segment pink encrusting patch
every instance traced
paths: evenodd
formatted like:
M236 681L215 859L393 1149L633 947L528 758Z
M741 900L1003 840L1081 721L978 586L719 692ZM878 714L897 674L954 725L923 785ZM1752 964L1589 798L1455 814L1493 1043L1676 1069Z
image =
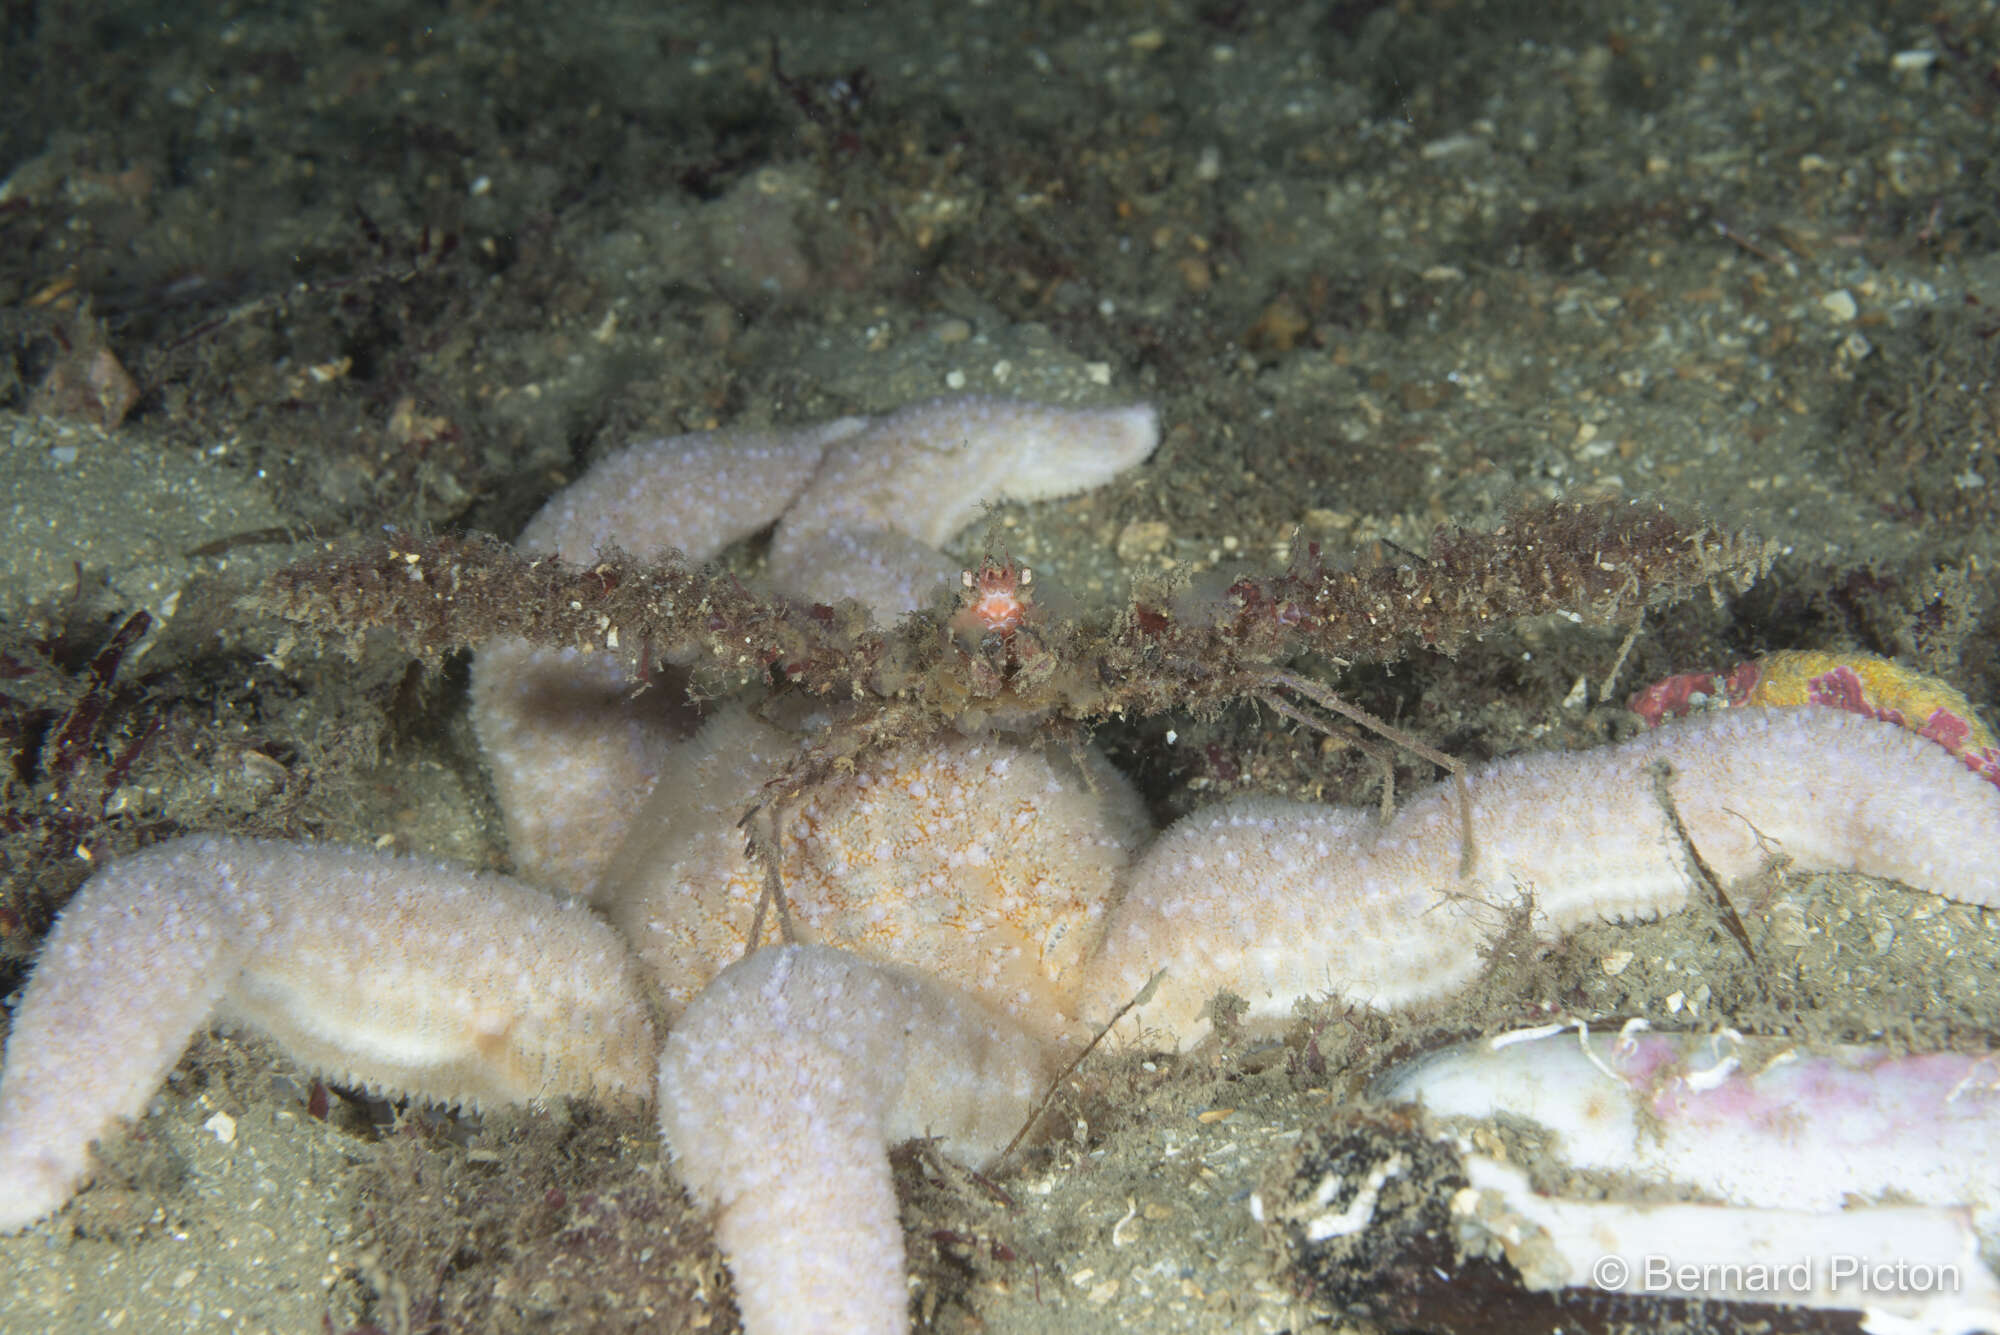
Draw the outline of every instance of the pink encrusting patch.
M1746 703L1760 676L1760 661L1743 663L1727 674L1696 672L1674 674L1635 693L1628 701L1628 708L1641 716L1650 728L1702 709L1739 706Z
M1882 721L1910 730L1951 752L1978 776L2000 787L2000 744L1978 719L1966 697L1944 681L1872 655L1855 652L1840 655L1786 651L1738 665L1728 673L1690 672L1671 675L1633 694L1627 705L1651 727L1702 709L1749 706L1764 707L1824 706Z

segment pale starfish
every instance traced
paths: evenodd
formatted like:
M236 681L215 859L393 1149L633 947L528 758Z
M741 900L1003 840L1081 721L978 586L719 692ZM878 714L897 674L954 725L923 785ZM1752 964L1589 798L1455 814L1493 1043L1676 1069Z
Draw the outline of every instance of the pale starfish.
M1687 900L1694 849L1725 876L1760 865L1760 833L1800 865L1862 870L1983 903L2000 891L1977 855L2000 837L2000 792L1893 726L1823 712L1701 719L1599 752L1508 761L1468 777L1469 825L1452 786L1418 798L1385 827L1362 815L1288 806L1196 817L1165 837L1117 902L1139 823L1121 782L1095 760L1069 761L1011 744L958 739L881 755L800 807L779 848L796 933L835 945L768 948L708 979L740 942L757 881L730 840L738 805L798 744L727 713L695 744L697 793L660 784L655 823L610 849L640 806L665 728L628 710L611 673L584 682L603 705L547 704L570 658L550 655L481 671L483 722L523 861L576 888L593 881L639 960L588 914L518 882L382 855L222 840L187 840L124 860L89 883L64 913L10 1034L0 1101L0 1197L20 1202L0 1223L14 1228L57 1207L87 1169L87 1145L117 1117L137 1114L181 1043L219 1005L270 1030L308 1065L430 1098L473 1100L623 1092L642 1082L649 1045L637 999L650 972L669 1012L706 981L670 1032L659 1068L660 1125L690 1187L712 1206L752 1331L901 1330L906 1322L900 1235L884 1157L888 1142L927 1132L976 1161L1020 1125L1053 1063L1076 1050L1081 1019L1103 1021L1163 965L1168 978L1120 1034L1196 1043L1209 994L1226 987L1269 1016L1330 988L1378 1005L1434 993L1475 968L1483 927L1528 902L1551 933L1589 919L1667 913ZM1150 446L1152 415L1128 412L1074 432L1019 414L983 439L990 450L1110 434ZM593 757L558 770L574 812L531 821L535 765L554 735L582 738ZM765 446L756 466L867 441L871 429L840 424ZM814 494L806 531L882 548L850 506ZM900 415L882 441L911 441L910 420L990 420L1001 410L939 405ZM942 901L870 877L897 868L949 892ZM82 1045L117 1058L76 1074L61 1059ZM1185 911L1219 932L1209 947L1174 922ZM1357 951L1328 920L1370 935ZM367 932L365 949L318 938ZM628 530L590 536L641 545Z
M651 1049L631 961L602 924L516 880L458 877L434 864L353 852L212 839L182 841L127 859L79 892L52 936L11 1035L0 1101L0 1227L18 1228L61 1204L88 1169L88 1147L116 1118L136 1116L193 1031L218 1012L270 1031L305 1063L356 1083L463 1103L635 1090L644 1080L629 1063ZM1077 410L967 397L785 433L707 433L637 446L610 457L550 504L523 536L528 550L584 558L611 544L644 555L678 547L699 558L785 513L773 566L786 587L900 609L948 565L928 544L959 528L983 500L1048 497L1086 488L1148 456L1158 440L1151 407ZM1124 782L1099 761L968 742L875 757L847 788L802 806L785 834L797 930L859 948L937 946L930 969L992 987L1000 1004L1046 1037L1058 1032L1048 972L1082 960L1144 821ZM472 704L521 866L538 882L573 891L592 888L652 786L679 721L665 692L644 693L611 655L550 654L505 642L482 652ZM674 802L719 791L701 779L665 788L623 875L604 889L641 941L660 938L657 998L672 1015L741 947L744 868L733 822L790 742L742 715L724 715L706 736L706 753L734 772L720 829L699 810L669 826ZM880 845L884 873L928 862L930 880L966 882L958 904L907 916L907 899L883 882L870 902L858 879ZM704 917L670 914L647 883L724 847ZM878 985L868 967L836 955L817 972L864 993ZM915 846L900 832L924 822L956 826L964 844ZM967 1008L967 999L911 981L932 1011ZM64 1058L76 1050L113 1054L72 1079ZM366 946L360 956L314 947L314 930ZM375 988L409 1001L397 1012L369 1000ZM543 939L552 953L532 962L512 955ZM1041 1044L1016 1038L1040 1074ZM482 966L460 973L467 950Z
M969 396L922 403L876 419L852 417L787 433L719 431L643 443L608 456L533 518L519 541L524 551L585 562L611 547L649 558L674 549L699 562L776 521L769 574L785 593L827 602L854 597L888 618L922 605L954 580L958 570L934 547L962 528L987 501L1048 499L1092 488L1149 457L1158 442L1157 416L1151 406L1080 410ZM481 649L472 690L473 719L506 817L515 864L529 879L579 893L589 890L658 777L661 760L689 726L669 692L637 692L629 669L613 655L546 651L505 639Z
M443 1098L512 1098L633 1089L646 1033L632 963L597 922L518 883L383 854L194 838L129 858L92 881L65 912L15 1023L0 1093L0 1182L14 1228L61 1203L85 1167L85 1147L118 1116L136 1115L181 1044L218 1004L270 1030L303 1061L358 1082ZM1694 783L1674 787L1688 840L1717 866L1745 844L1740 808L1816 766L1825 797L1896 793L1857 822L1848 806L1809 805L1788 828L1797 865L1894 875L1944 894L1990 901L1993 877L1975 865L2000 832L2000 794L1937 749L1890 725L1818 709L1776 716L1709 715L1601 752L1518 759L1469 776L1479 803L1474 835L1513 847L1498 903L1456 872L1463 846L1449 786L1417 800L1388 828L1347 812L1282 837L1258 880L1239 880L1248 846L1223 834L1204 846L1193 831L1229 825L1200 817L1152 858L1127 928L1113 908L1106 936L1125 959L1162 902L1202 903L1218 883L1236 890L1222 916L1241 966L1164 991L1186 1038L1200 1032L1189 998L1225 986L1273 1007L1361 977L1351 993L1380 1002L1430 994L1473 970L1480 938L1431 924L1507 912L1520 892L1546 893L1572 923L1588 917L1597 864L1626 870L1601 912L1619 917L1678 908L1688 887L1677 841L1661 829L1657 795L1627 778L1663 757L1715 785L1697 801ZM901 1247L883 1154L891 1141L927 1129L977 1161L1025 1117L1040 1079L1070 1044L1038 1040L999 1013L1018 996L1008 984L990 1001L836 951L793 946L762 951L711 983L670 1035L659 1088L662 1129L697 1194L723 1209L719 1229L752 1331L902 1329ZM1384 964L1322 932L1324 868L1341 865L1344 846L1364 870L1344 911L1357 931L1378 933ZM1056 995L1118 996L1116 961L1088 958L1052 983ZM906 803L955 764L947 747L915 766L930 776L852 801ZM1193 938L1156 936L1168 970L1201 967ZM1580 828L1562 802L1602 789L1601 824ZM1437 952L1396 945L1423 934L1446 942ZM829 1325L811 1315L818 1301L845 1304ZM152 1005L156 988L186 997L180 1005ZM64 1059L79 1050L99 1057L79 1071ZM1203 847L1178 880L1165 869Z

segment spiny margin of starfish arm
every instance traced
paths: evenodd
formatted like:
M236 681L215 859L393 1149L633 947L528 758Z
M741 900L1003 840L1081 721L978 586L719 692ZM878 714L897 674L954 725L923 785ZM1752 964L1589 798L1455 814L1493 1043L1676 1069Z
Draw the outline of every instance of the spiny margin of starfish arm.
M175 840L121 860L92 879L66 907L45 945L12 1024L0 1077L0 1232L17 1230L60 1207L89 1173L89 1146L119 1119L138 1117L195 1032L217 1014L266 1031L302 1063L342 1080L450 1103L514 1102L566 1094L646 1095L655 1067L655 1039L638 972L617 936L580 906L566 904L519 882L426 860L362 850L205 836Z
M1224 989L1245 998L1256 1021L1283 1021L1297 999L1332 994L1352 1003L1388 1008L1443 997L1477 973L1480 947L1527 896L1537 936L1549 941L1590 921L1652 918L1684 907L1698 882L1688 847L1725 883L1781 857L1803 870L1850 871L1890 878L1965 903L2000 905L2000 792L1930 742L1891 724L1825 709L1731 711L1690 720L1599 750L1515 757L1467 774L1473 862L1468 873L1457 786L1450 780L1419 796L1383 826L1358 813L1266 800L1231 804L1176 825L1139 861L1089 971L1081 1015L1102 1021L1161 968L1167 973L1151 1000L1119 1023L1119 1037L1191 1045L1207 1034L1209 1000Z
M945 1151L975 1164L992 1157L1018 1129L1049 1076L1045 1051L1023 1032L970 998L905 970L869 964L839 951L811 945L766 948L723 971L678 1020L661 1053L660 1125L682 1178L698 1199L717 1209L716 1236L735 1278L738 1306L748 1335L898 1335L908 1329L903 1239L887 1154L888 1146L918 1136L938 1136Z

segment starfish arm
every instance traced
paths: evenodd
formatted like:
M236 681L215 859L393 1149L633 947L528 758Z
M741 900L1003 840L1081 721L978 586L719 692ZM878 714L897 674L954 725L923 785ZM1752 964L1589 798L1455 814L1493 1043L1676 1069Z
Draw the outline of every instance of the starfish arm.
M0 1076L0 1230L16 1230L59 1207L88 1173L90 1143L142 1110L192 1035L218 1013L265 1030L304 1064L342 1079L448 1102L516 1101L570 1093L645 1093L656 1050L641 985L625 948L589 912L510 879L372 851L196 836L123 859L88 882L60 916L15 1015Z
M0 1232L16 1231L60 1207L88 1172L90 1144L119 1119L138 1117L193 1035L210 1017L228 979L268 920L241 903L234 928L217 929L218 903L233 897L222 875L190 875L202 850L190 844L129 858L79 891L42 947L35 974L14 1014L0 1074ZM162 883L186 886L181 894L156 893Z
M1139 863L1089 971L1082 1015L1101 1021L1163 968L1168 972L1146 1006L1136 1007L1119 1028L1191 1045L1207 1034L1207 1003L1220 990L1242 995L1253 1019L1282 1020L1298 998L1330 993L1361 1005L1394 1006L1440 997L1468 983L1479 967L1479 946L1523 902L1538 936L1550 940L1589 921L1649 918L1684 907L1697 882L1693 854L1725 882L1754 872L1780 855L1804 870L1861 871L1979 905L2000 902L2000 793L1938 747L1896 726L1827 709L1730 711L1691 720L1597 751L1511 758L1466 775L1464 800L1451 780L1417 797L1386 825L1307 804L1251 801L1196 815L1167 833Z
M716 1236L733 1272L744 1329L752 1335L869 1332L891 1335L908 1329L903 1240L886 1148L912 1136L937 1136L948 1153L977 1162L992 1156L1018 1128L1047 1078L1043 1048L1019 1029L965 996L906 971L871 965L838 951L809 945L764 949L724 971L689 1008L666 1041L660 1072L660 1128L692 1193L717 1210Z
M558 555L571 562L589 562L600 552L614 547L649 560L676 549L695 562L709 560L729 544L771 525L804 491L829 446L869 427L870 418L848 417L787 431L717 430L637 443L610 454L550 500L525 528L517 546L528 553Z
M833 445L808 488L784 516L774 548L783 549L788 533L846 527L887 527L938 547L969 523L984 502L1050 499L1094 488L1150 456L1159 440L1157 411L1146 403L1107 409L1076 409L1003 398L967 395L920 402L882 417Z
M1150 456L1159 441L1157 411L1146 403L1108 409L1076 409L982 396L960 396L921 403L890 414L831 446L810 487L786 513L773 539L770 563L772 581L787 592L813 589L861 598L880 614L895 615L926 602L935 589L909 587L926 566L921 557L910 570L908 549L887 535L902 535L922 549L936 549L974 519L982 504L1057 498L1094 488ZM843 548L865 562L891 566L885 576L858 570L844 582L829 583L824 561ZM830 536L846 533L869 535L844 540Z
M483 645L474 661L470 689L470 714L506 825L507 841L519 876L562 893L589 894L655 786L663 763L694 728L694 712L670 690L641 690L629 665L613 654L536 648L508 636Z
M692 727L673 691L643 691L629 664L615 655L536 649L517 639L501 637L480 650L472 673L471 716L493 780L518 869L532 881L570 893L583 893L595 880L657 778L661 760ZM677 549L694 561L708 561L729 544L770 525L807 485L829 444L862 429L869 419L850 417L785 432L722 430L642 442L610 454L544 505L516 544L525 552L584 564L613 547L650 560Z
M849 526L833 529L804 530L790 534L776 574L788 596L831 605L850 598L862 603L885 625L908 612L934 602L942 590L956 589L960 563L925 542L893 528Z

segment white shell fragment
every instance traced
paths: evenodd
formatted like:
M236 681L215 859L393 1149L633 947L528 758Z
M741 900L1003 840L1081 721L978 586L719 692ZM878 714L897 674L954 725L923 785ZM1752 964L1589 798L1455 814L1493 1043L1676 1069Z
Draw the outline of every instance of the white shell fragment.
M1862 1311L1866 1330L1943 1333L2000 1330L2000 1281L1980 1253L2000 1242L2000 1054L1898 1054L1880 1046L1814 1050L1736 1035L1592 1034L1581 1028L1463 1045L1416 1061L1382 1082L1378 1096L1420 1104L1463 1154L1469 1186L1451 1203L1463 1246L1505 1253L1531 1288L1588 1287L1641 1295L1731 1299ZM1494 1153L1496 1128L1531 1132L1546 1156L1526 1169Z

